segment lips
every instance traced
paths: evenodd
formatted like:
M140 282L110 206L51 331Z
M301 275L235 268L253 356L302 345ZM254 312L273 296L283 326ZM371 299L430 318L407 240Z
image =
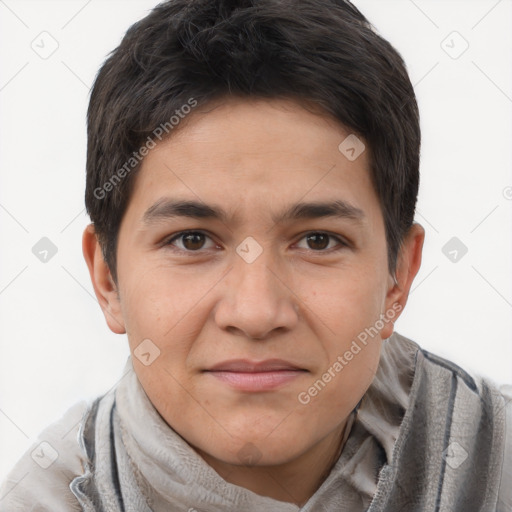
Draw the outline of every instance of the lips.
M278 359L274 359L257 362L248 360L237 359L219 363L205 371L225 384L240 391L253 392L269 391L283 386L308 372L307 370L287 361Z
M249 360L237 359L219 363L205 371L219 371L243 373L255 373L279 371L292 370L304 370L304 369L284 360L278 359L271 359L258 362L254 362Z

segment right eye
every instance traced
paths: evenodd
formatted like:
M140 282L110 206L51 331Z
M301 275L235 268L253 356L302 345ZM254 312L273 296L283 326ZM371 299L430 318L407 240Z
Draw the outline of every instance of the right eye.
M204 248L205 239L210 239L213 245L209 248L212 248L216 245L210 237L201 231L192 230L181 232L173 236L167 241L165 242L164 246L171 246L177 250L183 252L198 252ZM177 242L177 245L174 243Z

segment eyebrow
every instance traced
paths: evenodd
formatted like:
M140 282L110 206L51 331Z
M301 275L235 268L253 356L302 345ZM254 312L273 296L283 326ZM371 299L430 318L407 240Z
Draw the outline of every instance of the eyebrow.
M163 198L154 203L143 215L143 222L148 226L162 220L183 217L197 219L208 219L217 220L228 224L229 216L226 211L219 207L192 200L182 200L167 198ZM324 218L329 217L347 219L352 221L361 222L364 218L364 212L360 209L343 200L335 200L324 202L301 202L294 204L277 214L272 215L273 223L280 224L294 220Z

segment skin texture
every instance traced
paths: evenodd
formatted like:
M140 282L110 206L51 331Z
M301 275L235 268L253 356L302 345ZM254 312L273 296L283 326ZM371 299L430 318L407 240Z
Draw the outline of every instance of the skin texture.
M208 108L198 107L171 136L145 156L120 228L118 247L118 286L113 282L91 225L84 231L83 250L94 288L111 331L127 334L132 353L144 339L150 339L161 353L148 367L133 357L135 371L148 396L165 421L191 445L226 480L265 496L302 505L317 490L339 456L346 419L370 386L378 366L382 340L391 336L394 322L390 321L305 405L298 400L350 347L353 340L390 310L400 311L405 305L412 281L420 266L424 229L415 223L403 243L396 272L397 285L388 271L384 223L380 206L370 180L368 150L351 162L337 148L350 132L333 119L290 100L229 99ZM248 392L237 390L203 370L230 359L264 360L273 358L285 359L305 370L291 381L270 391ZM225 208L228 219L161 218L146 225L142 216L158 200L168 197L192 200ZM271 217L295 202L342 200L363 211L361 220L329 217L275 223ZM262 253L249 264L235 250L249 236L260 245ZM191 242L182 237L168 243L173 236L185 230L200 230L206 235ZM326 232L334 237L308 240L310 233ZM246 454L252 455L252 466L244 464Z

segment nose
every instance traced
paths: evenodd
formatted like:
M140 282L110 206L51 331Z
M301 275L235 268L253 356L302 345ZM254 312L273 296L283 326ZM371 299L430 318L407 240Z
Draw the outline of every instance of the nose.
M285 272L264 252L253 262L249 263L236 255L233 267L223 282L222 295L215 309L215 321L220 328L229 332L252 339L262 340L267 339L278 333L282 333L292 329L297 325L299 318L298 299L287 282Z

